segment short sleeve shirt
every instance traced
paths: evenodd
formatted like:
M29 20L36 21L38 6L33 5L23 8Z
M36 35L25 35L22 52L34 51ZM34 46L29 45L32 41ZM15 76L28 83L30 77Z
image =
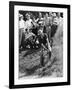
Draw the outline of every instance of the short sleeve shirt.
M32 27L32 22L31 24L32 20L33 19L28 19L30 20L27 20L25 24L27 29L31 29Z

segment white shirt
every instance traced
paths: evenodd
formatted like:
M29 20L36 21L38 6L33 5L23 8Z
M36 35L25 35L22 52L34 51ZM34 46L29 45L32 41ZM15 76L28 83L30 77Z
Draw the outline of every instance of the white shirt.
M33 19L28 19L30 20L26 20L25 24L27 29L28 29L28 30L32 28L32 22L31 24L32 20Z
M58 25L59 23L58 18L57 17L53 19L53 24Z
M19 22L19 29L22 29L25 33L25 22L22 18Z
M64 18L60 17L58 19L58 23L60 26L63 22L63 19Z

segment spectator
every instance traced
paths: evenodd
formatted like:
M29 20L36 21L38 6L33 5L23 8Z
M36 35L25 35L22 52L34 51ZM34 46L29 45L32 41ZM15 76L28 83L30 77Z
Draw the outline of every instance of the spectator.
M25 26L26 25L27 32L29 33L31 31L32 27L32 19L31 19L29 14L27 12L26 16L26 20L27 18L26 22Z
M43 22L42 13L39 13L39 19L38 17L36 21L39 25Z
M58 19L58 23L60 26L63 22L63 18L61 17L61 13L59 11L57 14Z
M51 29L50 25L49 21L50 23L50 17L49 19L48 13L46 13L44 19L44 23L45 27L44 31L46 28L46 32L48 36L49 40L50 40Z
M22 37L24 31L25 33L25 21L23 19L23 15L21 14L19 14L19 45L21 48Z
M52 26L53 20L53 13L51 12L49 12L49 22L50 26Z
M44 25L44 18L42 18L42 13L39 13L39 19L38 17L36 21L39 26L39 28L37 29L42 30L43 33Z
M55 12L54 14L53 12L53 19L51 29L51 37L53 37L56 32L58 25L58 19Z

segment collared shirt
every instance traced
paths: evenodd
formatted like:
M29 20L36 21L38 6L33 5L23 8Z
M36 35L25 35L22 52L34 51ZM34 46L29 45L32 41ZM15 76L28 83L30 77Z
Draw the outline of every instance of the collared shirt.
M28 19L30 20L26 20L25 24L27 29L28 29L28 30L32 28L32 19Z
M60 17L58 19L58 23L60 26L63 22L63 19L64 18Z
M25 21L23 19L19 21L19 29L23 30L25 33Z
M58 18L56 17L54 18L53 19L53 23L54 25L58 25L59 23Z

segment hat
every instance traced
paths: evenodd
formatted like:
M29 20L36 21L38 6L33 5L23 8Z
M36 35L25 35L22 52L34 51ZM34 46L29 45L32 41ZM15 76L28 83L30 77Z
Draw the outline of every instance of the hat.
M19 14L19 17L23 17L23 15L21 14Z

